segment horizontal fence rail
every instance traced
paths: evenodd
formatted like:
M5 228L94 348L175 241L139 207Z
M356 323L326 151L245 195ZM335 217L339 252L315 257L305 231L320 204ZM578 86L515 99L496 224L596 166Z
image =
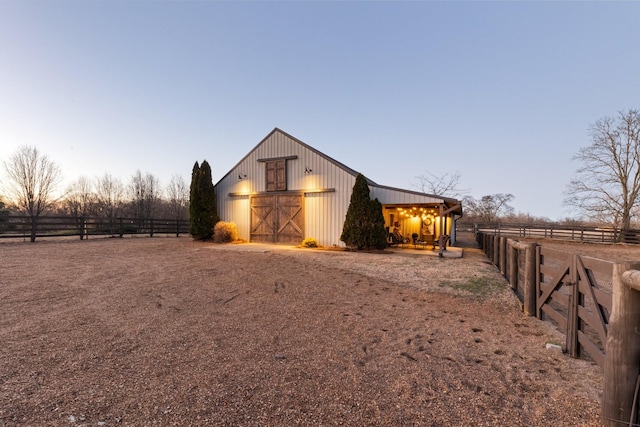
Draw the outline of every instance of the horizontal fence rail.
M459 225L459 227L468 228L475 232L511 237L528 238L550 238L554 239L596 243L623 243L640 244L640 230L636 229L623 230L615 228L603 227L572 226L556 225L536 225L508 224L479 224Z
M565 336L564 351L571 356L585 358L595 361L604 371L604 389L602 407L602 421L605 426L638 425L638 414L640 390L640 334L637 329L640 324L640 263L616 263L549 248L534 242L525 243L501 234L478 232L475 237L481 249L506 278L521 302L523 313L554 324Z
M32 238L78 236L80 240L95 236L113 236L122 237L126 235L148 235L152 237L156 235L173 235L189 234L189 221L180 219L154 219L116 218L111 219L94 217L84 217L78 218L66 216L40 216L34 223L32 218L28 216L12 215L0 218L0 239Z

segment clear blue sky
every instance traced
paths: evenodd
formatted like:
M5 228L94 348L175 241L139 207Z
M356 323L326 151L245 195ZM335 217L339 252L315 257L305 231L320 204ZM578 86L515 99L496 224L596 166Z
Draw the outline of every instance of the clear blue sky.
M581 146L590 145L589 126L598 119L640 106L640 2L342 2L92 1L0 1L0 162L22 145L35 146L61 166L67 184L83 175L93 179L108 172L126 182L138 170L156 175L165 186L173 174L181 174L188 184L193 163L206 159L212 164L214 184L276 126L381 184L413 190L418 175L460 173L462 186L475 198L494 193L513 193L516 211L556 219L564 218L563 193L577 166L571 159Z

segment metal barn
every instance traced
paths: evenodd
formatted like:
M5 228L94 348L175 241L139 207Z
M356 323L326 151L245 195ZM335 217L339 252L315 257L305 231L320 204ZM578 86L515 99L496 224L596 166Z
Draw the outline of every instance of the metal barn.
M298 244L306 237L313 237L323 246L344 246L340 238L357 172L279 129L275 128L226 174L215 186L218 211L221 220L233 222L237 225L239 237L248 241L287 244ZM459 200L383 186L368 179L371 199L376 198L382 203L386 226L390 230L396 226L404 236L429 234L436 238L443 232L451 237L451 242L455 242L455 220L463 215Z

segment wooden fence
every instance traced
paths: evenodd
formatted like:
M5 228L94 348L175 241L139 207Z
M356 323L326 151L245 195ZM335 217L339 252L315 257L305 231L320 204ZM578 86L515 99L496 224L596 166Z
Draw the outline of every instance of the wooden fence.
M174 234L178 236L189 232L189 220L164 219L106 218L88 217L76 218L68 216L43 216L38 218L35 227L34 238L51 237L77 236L81 239L87 239L91 236L113 236L122 237L126 235L147 235L151 236L163 234ZM28 216L11 215L3 218L0 224L0 239L30 239L32 234L32 219Z
M625 243L640 244L640 230L636 229L623 230L609 227L596 227L576 226L554 225L529 225L501 223L499 224L478 224L458 224L458 228L469 229L469 231L492 234L510 237L531 238L551 238L561 240L567 240L596 243Z
M640 388L640 311L640 263L617 263L546 248L535 243L523 243L505 236L479 232L476 237L478 243L485 253L507 279L514 291L521 300L524 313L555 324L566 335L563 350L573 357L583 357L596 361L604 370L604 389L602 407L602 421L605 426L638 425L638 392Z

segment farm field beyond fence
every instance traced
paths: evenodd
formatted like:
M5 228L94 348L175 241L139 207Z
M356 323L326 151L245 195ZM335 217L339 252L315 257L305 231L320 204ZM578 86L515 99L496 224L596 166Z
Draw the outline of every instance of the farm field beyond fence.
M397 426L412 425L534 425L599 425L602 374L598 365L545 349L547 343L562 340L551 325L520 313L518 301L503 277L478 249L466 249L462 259L422 256L419 250L397 250L382 254L297 249L249 244L221 245L194 242L187 237L104 239L1 244L0 252L0 426L65 425L105 426L128 425L228 426L355 425Z

